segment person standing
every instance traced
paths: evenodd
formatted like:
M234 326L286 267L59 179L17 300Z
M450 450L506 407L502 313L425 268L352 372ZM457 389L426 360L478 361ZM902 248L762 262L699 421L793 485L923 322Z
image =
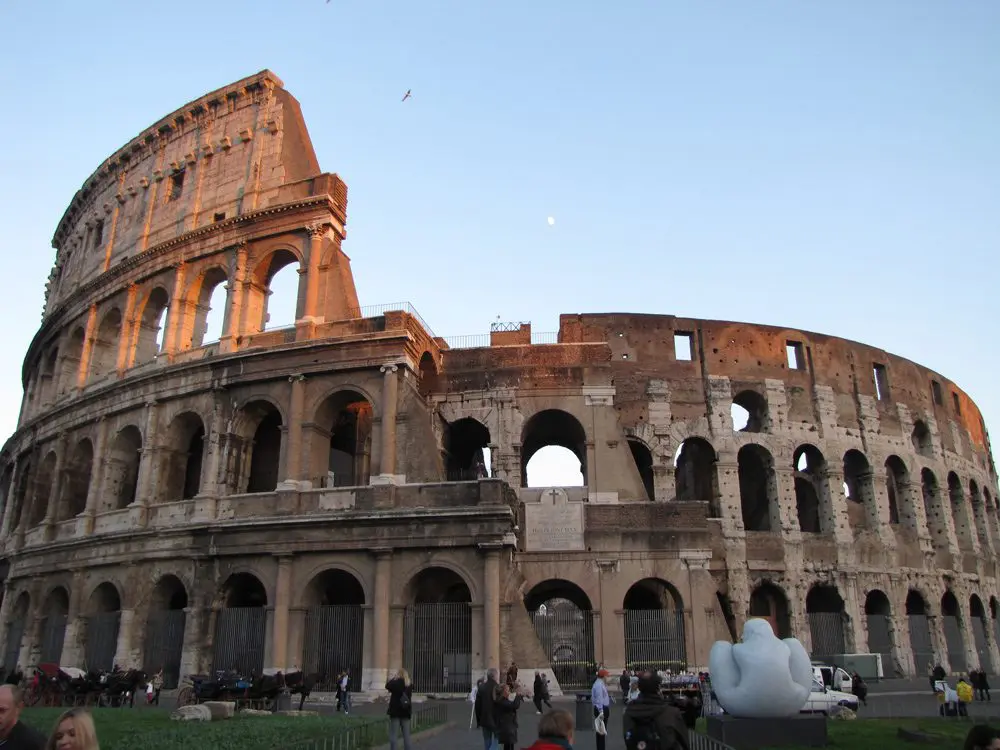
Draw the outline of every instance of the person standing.
M624 699L629 693L631 685L631 676L627 668L623 669L622 673L619 677L619 684L620 690Z
M23 696L20 688L8 684L0 687L0 746L5 750L44 750L46 743L46 738L34 729L20 721L20 716L23 705Z
M523 701L523 696L515 689L505 683L500 689L495 701L495 716L497 741L502 745L503 750L513 750L518 741L518 720L517 713Z
M542 704L545 703L549 709L552 709L548 689L547 683L540 672L536 672L533 685L533 701L538 715L542 715Z
M483 738L484 750L497 750L495 698L499 687L498 678L498 669L490 668L487 673L487 679L479 689L477 693L474 705L474 713L477 725L481 730Z
M605 669L600 669L592 686L591 698L595 720L596 750L605 750L606 744L607 725L610 718L610 711L611 699L607 688L606 681L609 673ZM603 720L598 723L598 719Z
M412 715L412 687L409 673L404 669L400 669L397 674L385 683L385 688L389 693L389 703L387 713L390 719L389 732L390 750L396 750L396 740L398 732L402 734L403 742L403 750L411 750L410 733L410 722Z
M638 680L638 697L627 706L623 718L623 733L627 750L645 747L645 750L688 750L689 746L688 728L679 710L668 702L660 693L660 678L654 673L643 673Z
M350 682L350 669L345 669L341 676L339 686L339 690L342 696L342 704L345 715L349 714L351 705Z

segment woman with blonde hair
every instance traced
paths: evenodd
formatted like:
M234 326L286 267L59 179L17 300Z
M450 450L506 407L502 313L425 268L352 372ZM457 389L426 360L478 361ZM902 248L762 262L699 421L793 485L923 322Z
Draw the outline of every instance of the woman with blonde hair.
M58 719L46 745L46 750L100 750L93 719L89 711L79 708L74 708L63 713Z
M410 721L412 714L412 686L409 674L405 669L400 669L395 676L387 681L385 688L389 693L389 703L387 712L390 719L389 734L390 750L396 750L396 743L397 733L401 732L404 750L411 750L410 737Z

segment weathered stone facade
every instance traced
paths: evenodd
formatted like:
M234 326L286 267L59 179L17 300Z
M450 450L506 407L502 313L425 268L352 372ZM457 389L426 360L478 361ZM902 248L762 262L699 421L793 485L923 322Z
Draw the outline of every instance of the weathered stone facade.
M527 669L571 664L706 663L710 643L738 630L747 616L767 616L779 632L797 634L815 654L885 652L887 672L914 673L931 658L953 667L1000 666L997 638L1000 499L986 431L976 406L956 385L914 363L858 343L790 329L650 315L566 315L553 343L533 344L529 325L498 331L476 348L450 348L407 306L359 307L344 241L347 188L336 175L321 173L296 102L266 70L192 102L155 125L108 159L77 194L59 226L43 321L23 364L25 394L18 428L0 453L3 558L8 566L1 612L4 663L59 659L65 664L163 666L181 674L228 666L361 670L361 687L379 687L388 669L407 664L425 689L462 689L471 671L513 659ZM562 445L580 458L585 487L526 488L526 465L536 451ZM298 264L300 279L295 327L265 331L270 280L287 264ZM219 283L227 292L223 336L204 343L209 299ZM734 429L733 404L746 410L746 428ZM551 629L536 620L543 616L562 618Z

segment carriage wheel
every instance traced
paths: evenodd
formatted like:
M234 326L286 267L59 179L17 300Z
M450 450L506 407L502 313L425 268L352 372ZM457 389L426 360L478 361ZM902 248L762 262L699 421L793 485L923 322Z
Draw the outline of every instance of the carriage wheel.
M179 692L176 699L176 703L177 707L185 706L194 704L196 702L193 687L184 687Z

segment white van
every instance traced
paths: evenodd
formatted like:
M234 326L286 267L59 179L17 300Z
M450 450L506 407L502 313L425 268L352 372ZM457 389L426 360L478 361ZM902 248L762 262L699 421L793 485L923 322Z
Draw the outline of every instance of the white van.
M813 664L813 672L814 680L817 680L830 689L841 692L851 694L853 687L853 681L850 675L843 668L831 665L821 664Z

